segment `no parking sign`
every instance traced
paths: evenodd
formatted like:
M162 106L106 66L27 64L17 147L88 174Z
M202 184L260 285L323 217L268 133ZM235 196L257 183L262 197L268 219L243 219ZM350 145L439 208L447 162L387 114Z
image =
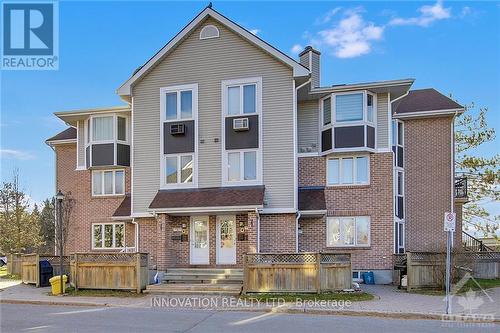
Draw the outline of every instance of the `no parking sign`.
M450 231L455 232L456 218L456 213L448 212L446 212L444 218L444 231Z

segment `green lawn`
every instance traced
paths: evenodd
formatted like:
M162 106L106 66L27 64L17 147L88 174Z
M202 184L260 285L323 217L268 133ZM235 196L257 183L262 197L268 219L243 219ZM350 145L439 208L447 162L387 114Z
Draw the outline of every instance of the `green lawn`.
M364 292L354 292L350 293L334 292L329 293L314 294L304 293L296 293L276 294L270 293L248 294L240 297L244 299L256 299L260 301L270 301L278 299L284 300L286 302L294 302L298 299L305 300L316 300L320 301L325 300L334 301L363 301L372 300L374 296L368 293Z
M131 291L117 290L104 290L82 289L76 290L72 287L68 287L66 290L66 294L70 296L94 297L143 297L145 294L140 293L140 294Z
M2 267L0 267L0 279L6 279L19 280L22 278L18 275L12 274L8 274L7 271L7 267L6 265Z

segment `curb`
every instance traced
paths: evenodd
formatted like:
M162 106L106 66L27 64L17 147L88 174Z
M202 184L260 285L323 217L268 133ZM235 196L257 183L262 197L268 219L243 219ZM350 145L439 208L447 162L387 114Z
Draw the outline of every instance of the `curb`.
M374 317L392 319L421 320L443 320L443 314L434 314L403 312L388 312L364 310L323 310L308 308L227 308L199 309L192 308L188 310L202 310L222 312L227 311L254 312L270 313L289 314L332 315L358 317ZM17 300L2 299L0 304L22 304L39 305L62 306L100 307L124 307L135 308L135 306L104 303L76 302L52 301ZM491 321L487 320L471 320L458 314L454 318L464 318L463 323L500 323L500 318L496 318ZM169 310L177 310L174 308L169 308Z

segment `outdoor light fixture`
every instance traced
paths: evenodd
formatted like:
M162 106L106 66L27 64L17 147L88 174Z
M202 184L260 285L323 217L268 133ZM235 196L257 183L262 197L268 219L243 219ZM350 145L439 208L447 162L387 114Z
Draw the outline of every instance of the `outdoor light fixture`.
M57 201L57 219L59 235L59 239L60 269L60 293L62 296L64 291L63 280L63 239L62 216L62 203L65 197L61 190L59 190L55 197Z

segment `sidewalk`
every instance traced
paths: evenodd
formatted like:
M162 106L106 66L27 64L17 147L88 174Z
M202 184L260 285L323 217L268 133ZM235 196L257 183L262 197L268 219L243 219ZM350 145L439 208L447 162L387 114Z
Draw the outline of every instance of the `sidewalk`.
M331 314L361 316L374 316L416 319L441 319L445 309L444 297L415 294L411 294L398 290L394 286L372 285L362 285L363 290L374 295L376 299L369 301L352 302L343 306L336 304L322 304L311 301L299 303L257 303L249 300L232 297L216 296L175 295L163 296L145 295L144 297L86 297L64 296L49 296L50 288L36 288L32 286L22 284L18 281L12 282L0 281L0 303L60 304L58 305L89 306L138 307L142 308L159 307L166 309L180 309L191 310L196 309L230 311L252 311L298 313ZM456 296L452 298L452 314L457 315L472 315L476 314L487 315L500 321L500 288L486 290L488 296L479 291L472 297L465 295Z

